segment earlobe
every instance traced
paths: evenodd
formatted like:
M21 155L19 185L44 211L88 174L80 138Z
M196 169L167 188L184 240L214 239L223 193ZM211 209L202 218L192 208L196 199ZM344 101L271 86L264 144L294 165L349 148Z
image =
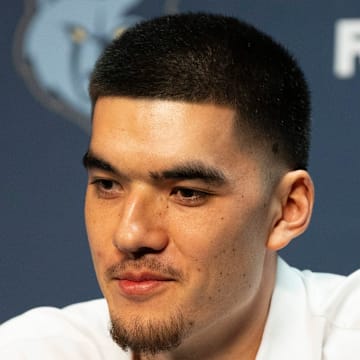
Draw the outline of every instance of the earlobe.
M307 228L311 217L314 200L314 187L310 176L307 171L301 170L296 170L286 173L278 185L274 200L277 204L277 210L274 218L272 230L267 243L267 248L274 251L279 250L287 245L290 241L304 232Z

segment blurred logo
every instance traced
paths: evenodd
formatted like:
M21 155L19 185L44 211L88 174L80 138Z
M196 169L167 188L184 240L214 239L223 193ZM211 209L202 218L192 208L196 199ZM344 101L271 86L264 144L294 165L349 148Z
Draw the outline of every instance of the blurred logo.
M34 96L41 100L43 104L52 109L63 114L86 130L90 129L90 103L87 91L89 76L96 60L106 45L115 37L119 36L128 27L143 19L167 13L177 12L177 1L113 0L26 0L25 5L25 10L17 30L15 40L15 60L16 66Z
M355 19L341 19L336 22L335 27L335 45L334 72L337 77L341 79L349 79L355 76L357 66L360 60L360 18Z

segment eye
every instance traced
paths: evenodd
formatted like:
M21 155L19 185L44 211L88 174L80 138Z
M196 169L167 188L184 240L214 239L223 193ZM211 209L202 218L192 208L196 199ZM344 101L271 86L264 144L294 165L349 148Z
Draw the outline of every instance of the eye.
M202 191L189 188L177 187L172 190L170 195L171 195L175 202L185 206L191 206L193 207L203 205L208 199L211 195L209 193Z
M114 198L120 195L122 191L122 189L121 185L117 182L113 180L104 178L100 178L98 179L94 179L89 183L95 187L96 194L101 198L109 199Z

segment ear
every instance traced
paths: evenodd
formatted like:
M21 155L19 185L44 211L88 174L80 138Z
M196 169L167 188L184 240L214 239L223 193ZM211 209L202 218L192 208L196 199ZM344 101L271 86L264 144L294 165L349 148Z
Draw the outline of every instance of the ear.
M278 185L274 195L275 209L276 209L271 233L268 239L267 246L268 249L276 251L286 246L290 241L304 232L307 228L311 217L314 200L314 187L310 176L307 171L301 170L296 170L285 174Z

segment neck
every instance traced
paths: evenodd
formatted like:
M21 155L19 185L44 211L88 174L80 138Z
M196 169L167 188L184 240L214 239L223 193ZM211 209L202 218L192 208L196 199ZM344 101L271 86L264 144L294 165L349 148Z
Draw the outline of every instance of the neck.
M227 360L231 359L254 360L258 351L260 345L268 314L273 289L275 284L276 264L277 257L275 253L267 253L265 256L263 277L257 293L253 300L242 312L241 316L236 317L232 314L220 320L213 326L185 340L179 347L170 352L161 353L154 355L133 354L133 360Z

